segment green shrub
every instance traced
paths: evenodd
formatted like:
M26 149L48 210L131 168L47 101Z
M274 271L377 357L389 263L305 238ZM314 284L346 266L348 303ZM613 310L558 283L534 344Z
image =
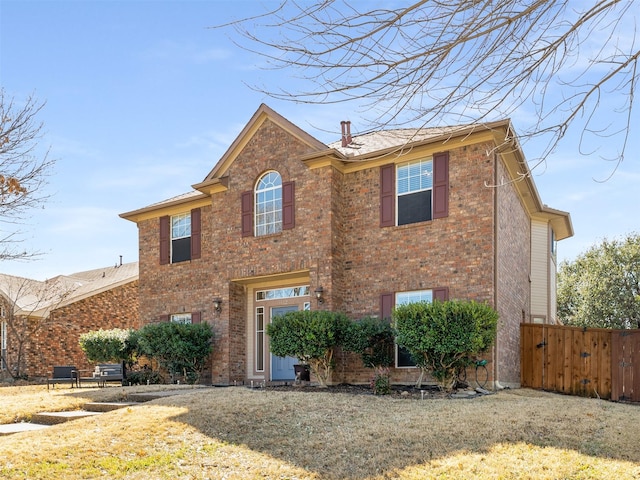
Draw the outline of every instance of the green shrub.
M480 354L489 348L495 340L496 334L498 315L489 305L468 301L453 301L441 302L435 301L430 303L422 302L398 306L393 313L398 344L406 348L420 367L430 372L444 390L449 391L453 389L457 369L465 364L469 357Z
M375 317L366 317L348 325L345 335L342 346L344 350L359 354L365 367L373 369L392 366L394 362L394 331L389 321Z
M173 380L177 376L182 376L190 383L197 383L205 365L205 361L212 351L212 342L213 334L211 326L207 323L187 324L168 322L148 324L137 332L137 342L140 353L156 360L163 368L167 369Z
M389 368L394 362L394 350L395 340L394 331L389 321L375 317L367 317L351 323L347 329L342 346L344 350L359 354L364 366L373 369L374 373L371 383L372 390L376 394L387 394L391 392Z
M81 335L79 341L81 348L86 354L89 361L97 363L118 362L129 358L129 351L127 341L132 331L128 330L120 329L105 330L101 330L88 332Z
M273 318L272 323L267 326L267 332L270 337L270 350L275 356L285 357L289 356L298 358L301 362L309 364L311 371L316 377L321 386L326 386L334 364L333 359L334 349L341 343L350 321L344 314L326 311L293 311Z

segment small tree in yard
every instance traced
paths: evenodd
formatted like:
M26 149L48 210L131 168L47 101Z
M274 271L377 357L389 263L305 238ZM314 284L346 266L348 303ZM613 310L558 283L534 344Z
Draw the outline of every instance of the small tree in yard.
M152 324L148 324L138 331L136 335L140 353L155 359L162 367L166 368L173 379L178 375L182 375L190 383L197 383L204 367L206 358L211 354L213 334L211 326L207 323L187 324L167 322Z
M371 384L374 394L390 394L389 367L393 365L394 359L394 331L388 320L372 317L366 317L358 321L351 323L348 328L342 345L344 350L359 354L364 366L374 370L374 377Z
M275 317L267 327L267 332L270 337L270 350L274 355L282 357L292 356L298 358L300 362L308 363L312 372L316 377L321 386L326 387L334 364L333 357L335 347L341 344L344 335L350 321L344 314L325 311L294 311Z
M425 302L413 303L399 306L392 312L397 334L397 343L408 350L421 368L430 372L443 390L450 391L454 388L457 369L466 365L466 361L469 357L480 354L488 349L495 340L498 316L497 312L488 305L469 301L451 301L441 302L436 301L429 303Z

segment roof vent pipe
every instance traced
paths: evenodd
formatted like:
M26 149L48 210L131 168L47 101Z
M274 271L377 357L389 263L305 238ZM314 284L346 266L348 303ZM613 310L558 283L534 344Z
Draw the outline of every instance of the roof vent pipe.
M346 147L348 145L352 142L352 139L350 130L350 126L351 122L349 121L341 121L341 143L342 147Z

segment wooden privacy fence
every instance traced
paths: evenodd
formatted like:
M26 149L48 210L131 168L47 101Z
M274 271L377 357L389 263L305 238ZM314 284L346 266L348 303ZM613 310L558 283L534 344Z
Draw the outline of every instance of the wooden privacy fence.
M597 329L551 325L521 324L521 386L574 395L596 397L618 401L629 401L640 402L640 330L617 330Z

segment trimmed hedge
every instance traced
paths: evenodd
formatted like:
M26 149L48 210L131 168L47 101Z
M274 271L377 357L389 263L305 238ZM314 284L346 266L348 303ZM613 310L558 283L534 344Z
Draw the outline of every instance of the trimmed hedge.
M321 386L326 386L331 374L334 364L333 359L334 349L341 344L350 321L344 314L327 311L310 311L293 311L273 318L271 323L267 327L267 333L270 337L270 350L275 356L285 357L289 356L298 358L300 362L309 364L311 371L316 377Z
M454 387L457 370L467 364L469 358L480 354L485 351L492 345L496 338L498 315L496 311L487 304L470 301L454 301L443 302L435 301L430 303L422 302L398 306L393 312L393 318L397 334L397 343L409 351L419 367L430 372L444 390L449 391Z

